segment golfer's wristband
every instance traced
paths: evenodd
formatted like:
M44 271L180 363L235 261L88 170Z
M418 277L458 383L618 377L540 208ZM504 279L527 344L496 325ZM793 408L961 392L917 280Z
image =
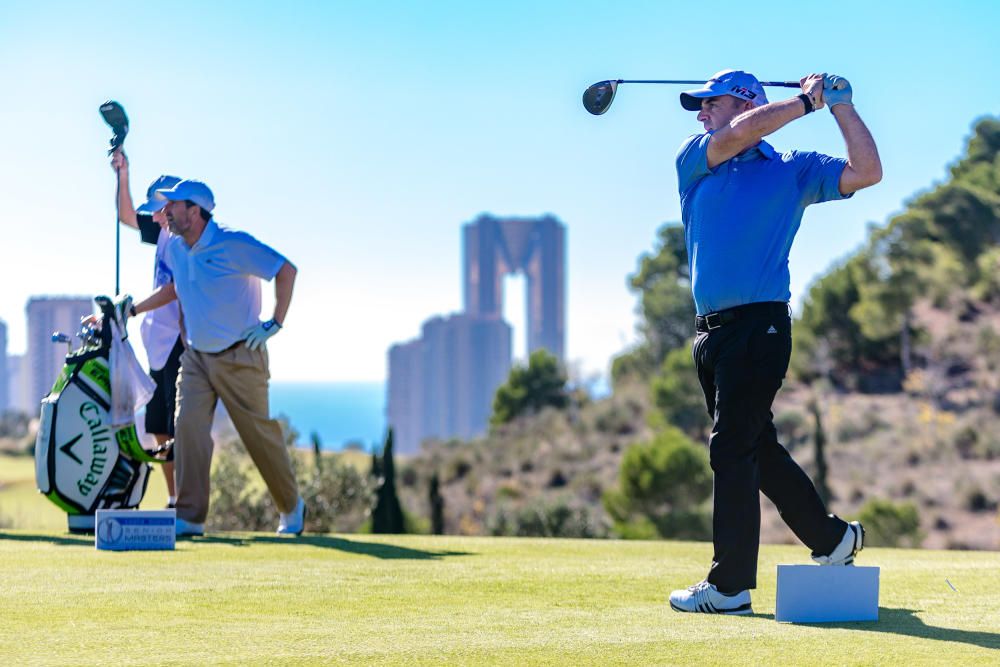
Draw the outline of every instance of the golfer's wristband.
M130 305L129 308L129 315L134 318L137 314L136 310L134 305Z
M803 94L798 95L798 99L799 99L803 102L805 109L805 113L806 115L814 111L814 106L809 96L803 93Z

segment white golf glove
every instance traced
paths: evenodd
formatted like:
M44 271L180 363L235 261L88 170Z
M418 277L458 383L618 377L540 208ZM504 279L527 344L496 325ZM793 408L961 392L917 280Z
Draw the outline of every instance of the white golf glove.
M130 294L121 294L114 300L115 312L118 320L124 329L127 323L128 318L134 315L133 298Z
M243 332L242 337L246 342L247 347L251 350L255 350L263 347L268 339L276 334L281 329L281 325L274 319L272 319L249 328Z

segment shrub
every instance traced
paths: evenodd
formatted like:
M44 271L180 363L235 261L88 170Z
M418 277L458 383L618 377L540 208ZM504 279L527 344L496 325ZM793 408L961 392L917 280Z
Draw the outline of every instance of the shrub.
M864 527L866 544L873 546L901 547L917 547L923 538L920 528L918 513L916 506L912 502L895 503L890 500L876 498L868 501L860 510L858 516Z
M707 513L700 507L712 493L712 476L706 451L697 446L677 428L669 427L656 436L651 442L632 445L623 456L619 472L619 488L604 492L603 501L605 509L615 522L615 531L622 537L649 536L650 525L660 537L696 539L707 538L711 533Z
M632 433L636 430L633 416L627 407L609 401L606 408L597 415L595 422L595 427L599 432L614 435L627 435Z
M666 356L659 375L653 379L651 387L655 404L661 416L666 423L677 427L693 438L702 438L711 424L696 368L689 348L685 346L672 351Z
M804 414L797 410L791 409L778 413L774 419L774 424L777 431L779 441L790 451L792 451L809 440L811 432L810 426Z
M488 534L496 536L583 538L603 537L605 532L597 521L588 507L573 505L568 497L560 497L553 500L539 499L517 510L512 510L509 506L501 505L487 521L486 528Z
M963 506L971 512L984 512L996 510L998 504L996 500L989 497L979 486L973 485L965 490L963 494Z
M256 471L242 447L221 447L216 453L216 462L211 475L211 508L208 521L211 530L256 531L273 531L278 521L278 512L268 491L256 478ZM371 494L367 480L352 466L342 464L336 460L328 461L317 471L314 466L300 466L293 454L292 459L299 485L300 493L308 509L305 529L309 532L353 532L358 530L368 516Z
M860 414L850 415L845 415L840 422L836 434L837 442L844 443L863 439L888 425L875 410L866 410Z
M979 434L977 429L971 425L967 425L958 430L953 439L954 445L957 452L961 458L966 459L976 458L977 454L977 445L979 441Z
M216 462L211 473L211 496L208 526L211 530L244 531L254 531L273 530L277 524L278 514L266 489L261 489L256 480L252 480L249 472L250 464L249 457L236 451L234 447L218 449L215 456Z
M565 409L569 403L569 397L566 389L567 379L566 373L558 359L544 349L539 349L530 354L527 367L517 366L512 370L506 383L497 389L493 403L493 414L489 422L494 427L509 423L521 415L538 413L542 408L549 406L559 409Z
M460 457L450 460L446 467L444 477L447 483L462 479L471 471L473 467L472 463Z
M301 495L308 508L306 528L309 532L356 532L368 516L370 498L372 492L366 479L354 467L335 460L331 463L326 463L318 474L300 475L299 480Z

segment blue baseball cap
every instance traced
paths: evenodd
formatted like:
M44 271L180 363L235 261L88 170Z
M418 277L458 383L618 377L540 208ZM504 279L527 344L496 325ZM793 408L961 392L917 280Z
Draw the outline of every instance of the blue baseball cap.
M156 193L163 196L166 200L175 201L189 201L199 206L204 210L211 213L215 206L213 194L206 184L197 180L181 180L172 187L164 189L157 189Z
M747 101L753 102L755 106L760 106L768 103L764 90L757 78L751 74L743 71L730 69L721 71L713 75L702 89L691 90L680 93L680 101L683 108L690 111L699 111L701 107L701 99L715 96L728 95Z
M157 190L171 188L181 181L182 179L178 177L167 175L162 175L151 184L147 190L147 201L136 209L136 213L141 213L150 214L155 213L163 208L167 202L165 198L157 194Z

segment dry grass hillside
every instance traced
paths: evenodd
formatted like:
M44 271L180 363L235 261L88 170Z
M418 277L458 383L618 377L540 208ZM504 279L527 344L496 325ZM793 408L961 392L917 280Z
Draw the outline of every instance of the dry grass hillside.
M844 393L817 385L786 384L775 403L774 412L782 441L810 474L814 474L814 420L807 404L817 399L827 440L828 483L833 494L831 510L843 516L854 516L865 502L874 498L913 503L918 508L925 548L1000 549L1000 380L1000 310L964 303L959 307L935 308L925 303L916 308L917 325L926 332L919 342L924 357L934 360L908 376L903 392L884 394ZM609 535L610 522L601 505L601 492L615 485L621 456L629 445L652 438L648 417L652 408L647 386L620 387L613 396L563 411L549 410L520 420L487 437L473 442L432 442L401 467L400 492L407 511L426 516L429 512L427 485L431 474L438 474L445 503L446 532L463 534L489 534L498 514L560 501L577 509L598 535ZM767 499L762 499L762 539L773 544L796 541Z

